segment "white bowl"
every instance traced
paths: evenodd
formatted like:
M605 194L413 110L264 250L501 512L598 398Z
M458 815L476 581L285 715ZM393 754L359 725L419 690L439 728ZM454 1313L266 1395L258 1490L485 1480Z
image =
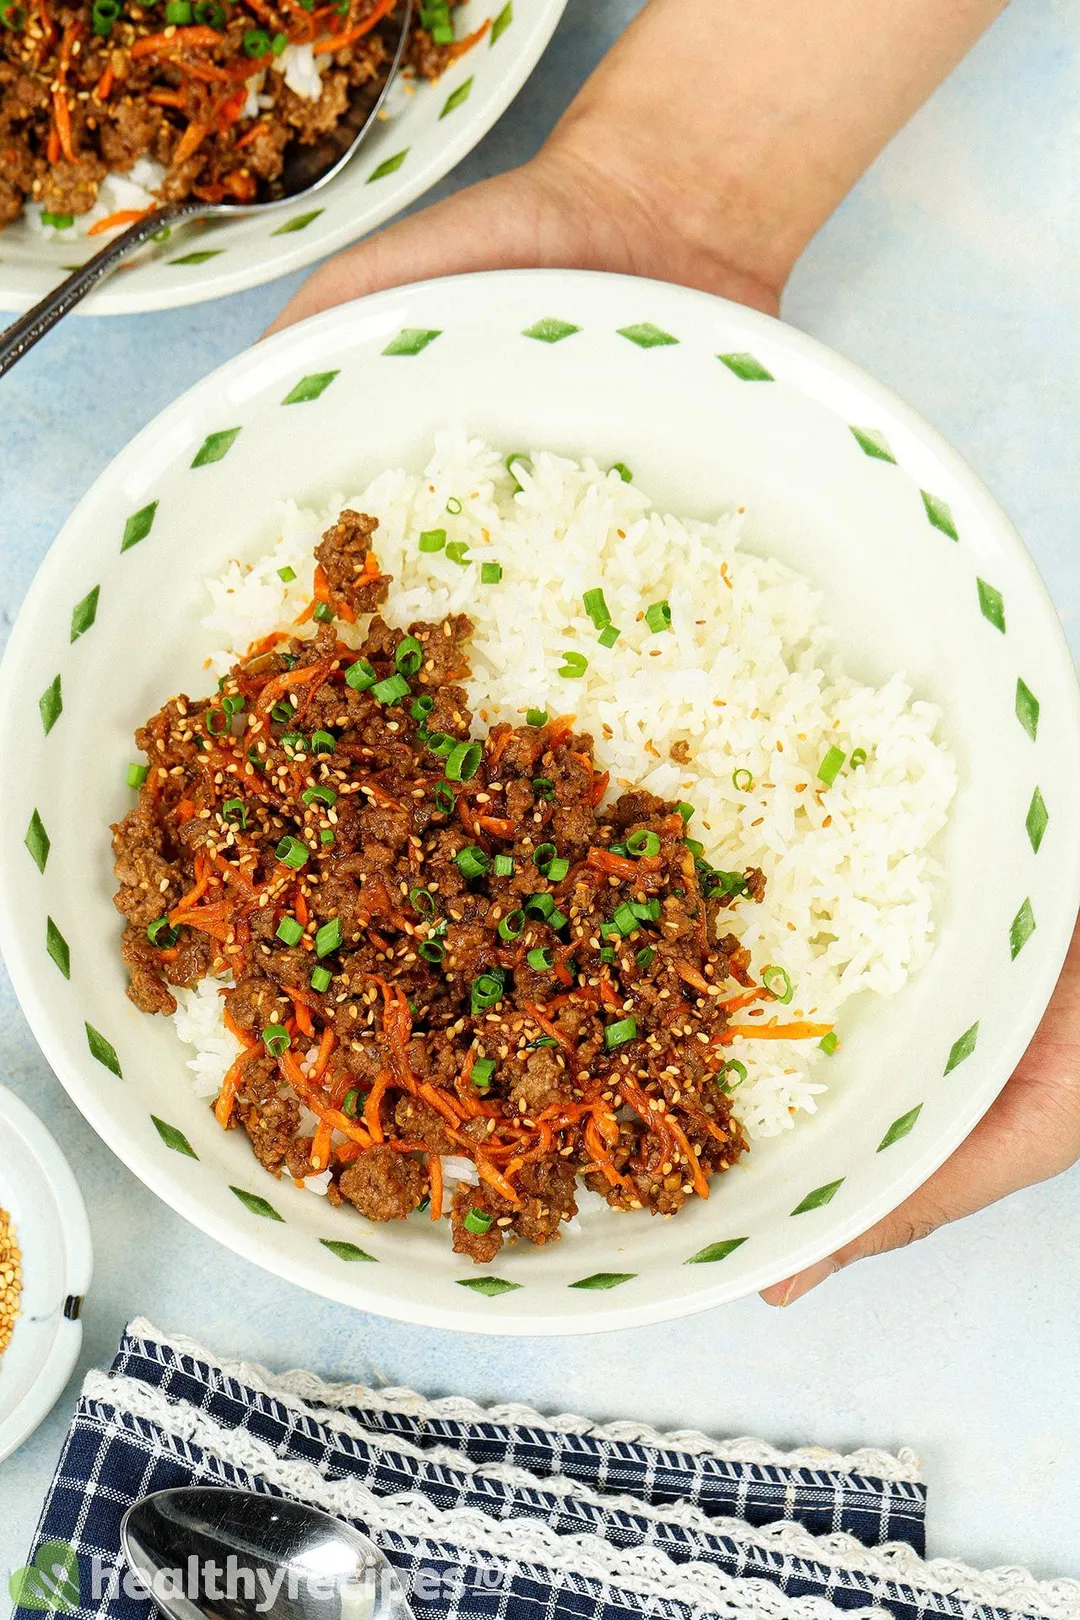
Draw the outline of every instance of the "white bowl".
M77 1183L57 1144L36 1115L9 1090L0 1087L0 1207L9 1212L22 1256L23 1289L21 1309L9 1346L0 1361L0 1462L19 1446L49 1413L65 1386L77 1361L82 1339L81 1305L90 1283L92 1258L89 1224Z
M215 221L203 229L184 228L122 268L77 307L82 314L129 314L196 303L253 287L302 268L376 229L426 192L467 155L504 112L536 66L562 14L567 0L469 0L455 11L455 30L461 38L492 17L490 33L451 67L436 84L420 83L407 96L394 94L389 104L397 110L374 126L363 147L343 173L311 199L235 221ZM24 218L0 232L0 310L22 310L37 301L102 244L102 238L81 238L76 230L47 236Z
M49 1061L95 1128L141 1177L189 1220L274 1273L356 1306L416 1321L489 1332L556 1333L640 1324L702 1309L765 1285L824 1255L897 1205L954 1149L1000 1090L1036 1027L1059 972L1080 897L1080 705L1072 666L1052 606L1013 528L958 455L890 393L810 339L758 313L671 285L570 272L520 272L450 279L380 294L313 319L238 357L174 403L114 461L63 528L28 595L0 675L0 750L13 763L3 801L2 938L17 992ZM895 999L866 1002L848 1020L819 1115L765 1144L671 1221L599 1211L557 1246L505 1252L485 1284L425 1220L375 1227L261 1171L241 1133L222 1133L193 1093L171 1025L139 1013L125 997L107 830L131 800L123 781L133 727L171 692L206 690L203 578L231 555L258 555L275 536L271 506L280 496L315 502L397 463L419 465L433 430L458 422L507 447L540 446L626 463L661 506L706 517L736 502L750 508L749 544L801 569L820 585L852 674L881 682L898 668L943 708L962 783L944 839L938 946L930 963ZM282 405L301 377L330 372L334 380L300 408ZM47 916L70 946L70 979L46 953ZM208 436L226 431L220 460L195 455ZM326 1242L352 1244L377 1263L343 1259ZM41 838L35 811L52 844L40 871Z

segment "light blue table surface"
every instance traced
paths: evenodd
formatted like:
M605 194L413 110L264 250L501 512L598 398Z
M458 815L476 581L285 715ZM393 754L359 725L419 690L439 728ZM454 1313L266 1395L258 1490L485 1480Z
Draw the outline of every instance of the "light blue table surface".
M88 1202L98 1258L79 1373L108 1360L125 1319L136 1313L276 1367L307 1365L323 1373L566 1410L803 1444L915 1446L930 1482L930 1549L978 1564L1025 1563L1044 1576L1080 1573L1080 1173L1024 1193L905 1252L856 1267L792 1310L777 1314L754 1299L679 1323L596 1338L533 1341L457 1336L352 1313L270 1278L187 1226L114 1159L77 1113L44 1063L6 983L0 991L0 1077L36 1108L65 1146ZM1080 509L1080 13L1071 0L1015 0L1003 19L883 157L804 257L786 298L785 317L865 366L923 412L968 458L1023 531L1080 654L1077 514ZM0 384L0 598L5 633L51 538L98 473L138 429L188 385L254 339L301 277L216 302L144 317L70 319ZM572 92L636 8L638 0L574 0L531 84L439 194L507 167L531 154ZM37 1434L0 1468L0 1574L23 1560L76 1394L77 1378Z

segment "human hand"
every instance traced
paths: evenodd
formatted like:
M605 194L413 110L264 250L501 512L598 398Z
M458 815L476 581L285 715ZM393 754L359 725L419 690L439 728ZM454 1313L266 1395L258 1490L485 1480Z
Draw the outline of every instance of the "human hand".
M977 1126L941 1168L900 1206L862 1236L816 1264L761 1292L767 1304L787 1306L853 1261L907 1245L947 1223L976 1212L1015 1191L1061 1173L1080 1160L1080 928L1078 924L1056 991L1033 1039L1011 1079Z

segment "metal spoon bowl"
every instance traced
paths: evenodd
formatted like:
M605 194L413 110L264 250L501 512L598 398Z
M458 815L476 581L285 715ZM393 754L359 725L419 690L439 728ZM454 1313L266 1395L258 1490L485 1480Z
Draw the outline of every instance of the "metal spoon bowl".
M295 1500L227 1488L184 1487L151 1494L129 1508L121 1524L122 1547L130 1566L161 1608L175 1620L306 1620L412 1620L412 1613L396 1572L372 1541L348 1524Z
M239 218L272 211L323 188L348 164L382 106L404 54L412 12L412 0L402 0L377 26L373 33L382 36L388 48L385 71L352 90L345 113L333 131L309 146L293 141L285 148L283 172L272 184L272 196L251 204L228 203L212 204L193 198L159 207L118 234L21 317L0 333L0 377L129 255L166 228L194 218Z

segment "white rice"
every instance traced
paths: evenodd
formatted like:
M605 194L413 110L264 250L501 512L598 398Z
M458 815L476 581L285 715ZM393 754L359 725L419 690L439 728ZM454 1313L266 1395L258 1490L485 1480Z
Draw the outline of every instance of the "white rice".
M852 680L840 667L831 630L817 619L821 596L807 580L774 560L740 550L738 513L708 524L657 512L642 489L586 459L579 463L542 451L515 465L520 491L497 450L457 432L443 432L422 477L394 469L321 512L283 504L275 547L255 563L232 561L220 577L206 581L214 608L203 623L221 635L213 672L221 674L252 641L289 624L312 599L313 546L344 505L376 515L379 565L395 579L384 615L394 627L466 611L475 624L468 691L479 731L499 721L519 722L529 706L575 715L579 727L594 734L597 760L612 773L611 793L633 784L698 807L690 828L715 866L729 870L760 866L768 879L764 903L740 902L723 921L749 947L755 977L768 965L782 965L795 987L791 1004L766 1014L833 1025L849 998L861 991L892 995L927 961L933 946L935 864L926 851L943 824L957 782L953 760L936 735L940 713L895 676L879 689ZM750 1137L773 1136L816 1107L829 1062L817 1042L737 1040L730 1051L749 1071L733 1099ZM201 1094L212 1092L237 1048L223 1028L217 986L180 994L177 1031L199 1054L191 1063ZM620 639L605 650L581 603L584 590L601 585ZM866 750L866 761L824 789L816 774L829 748ZM466 566L418 549L419 532L437 527L469 547ZM652 633L642 615L646 606L663 598L671 603L671 631ZM588 657L583 680L558 676L565 649ZM500 583L480 584L482 560L502 563ZM735 771L750 771L754 785L742 792L732 783ZM685 744L688 764L670 758L675 744ZM277 575L287 566L297 577L286 586Z

